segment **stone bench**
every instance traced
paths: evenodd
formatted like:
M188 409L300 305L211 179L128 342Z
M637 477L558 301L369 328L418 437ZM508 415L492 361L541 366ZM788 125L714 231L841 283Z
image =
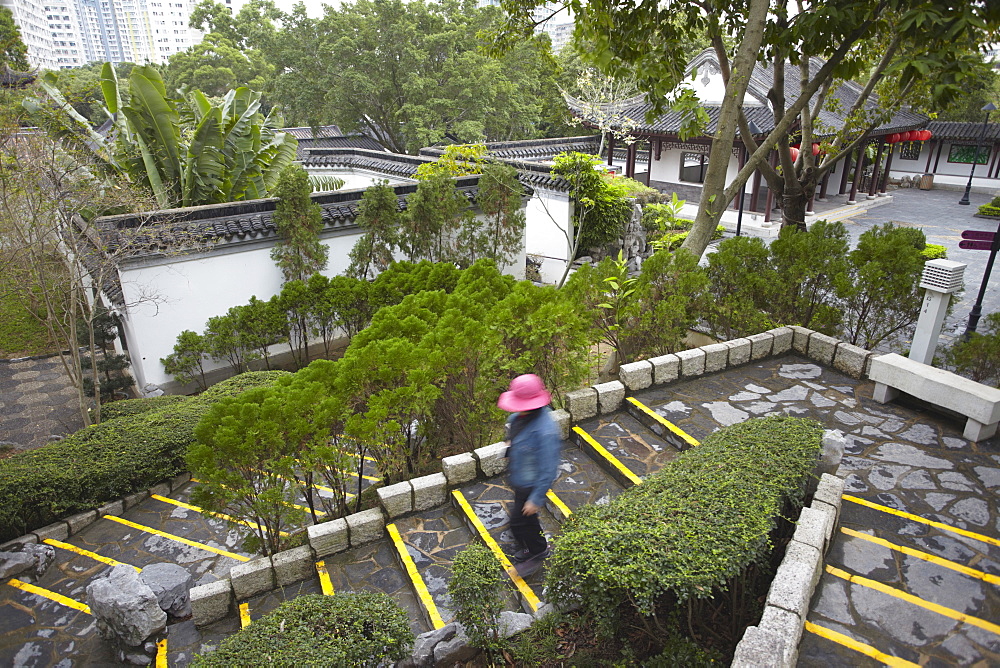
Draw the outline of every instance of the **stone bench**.
M869 378L876 383L873 399L881 403L891 402L901 392L968 417L963 435L966 439L975 442L989 438L995 434L1000 420L1000 389L989 387L945 370L935 368L895 354L887 354L872 358Z

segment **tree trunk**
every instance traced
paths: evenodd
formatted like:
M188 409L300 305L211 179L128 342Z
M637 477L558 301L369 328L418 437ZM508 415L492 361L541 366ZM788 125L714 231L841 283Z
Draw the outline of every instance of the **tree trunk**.
M743 39L733 63L732 72L718 119L716 131L711 148L711 156L703 187L698 213L695 222L681 247L700 256L706 247L726 205L725 192L727 171L738 119L753 68L762 42L769 4L769 0L751 0L747 15L747 24Z

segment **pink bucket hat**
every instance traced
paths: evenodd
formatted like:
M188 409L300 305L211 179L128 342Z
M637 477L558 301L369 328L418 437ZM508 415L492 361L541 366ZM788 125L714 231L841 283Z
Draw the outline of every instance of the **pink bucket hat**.
M530 410L542 407L551 403L551 395L545 388L542 379L534 374L524 374L513 379L510 384L510 390L501 394L497 405L503 410L509 412L517 412Z

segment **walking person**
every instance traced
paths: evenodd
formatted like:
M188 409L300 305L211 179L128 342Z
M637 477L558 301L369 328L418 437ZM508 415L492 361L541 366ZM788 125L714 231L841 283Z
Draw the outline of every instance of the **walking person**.
M550 406L551 396L540 377L534 374L525 374L511 380L510 390L499 395L498 407L513 414L507 420L508 465L509 479L514 492L514 503L510 515L510 528L518 544L518 549L511 558L520 573L533 572L549 554L548 547L539 519L539 512L544 503L546 494L556 477L560 458L561 437Z

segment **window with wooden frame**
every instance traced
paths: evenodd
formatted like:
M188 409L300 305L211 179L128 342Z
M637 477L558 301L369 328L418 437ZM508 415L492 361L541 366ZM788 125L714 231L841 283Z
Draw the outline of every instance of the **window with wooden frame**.
M708 156L700 153L686 152L681 153L681 165L679 178L682 182L703 183L708 162Z
M987 164L989 160L990 150L990 146L982 146L975 144L951 144L947 160L949 163L972 164L974 157L977 164Z

